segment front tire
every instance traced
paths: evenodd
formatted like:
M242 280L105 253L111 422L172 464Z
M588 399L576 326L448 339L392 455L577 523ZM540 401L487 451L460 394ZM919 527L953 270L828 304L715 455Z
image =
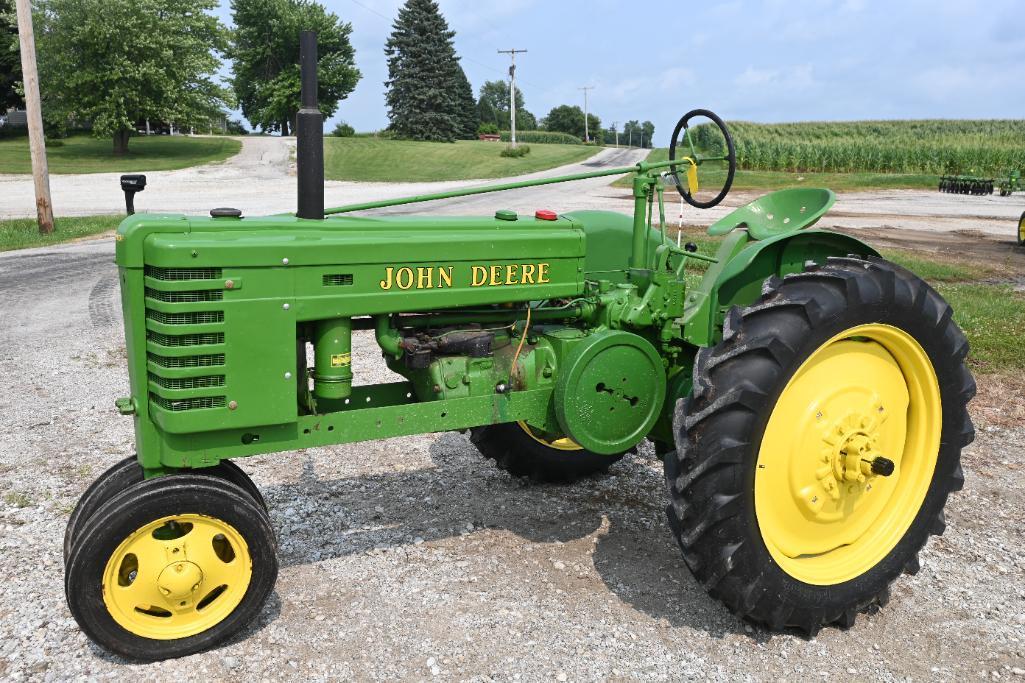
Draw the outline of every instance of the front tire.
M482 455L495 461L499 468L519 477L528 477L535 481L547 483L571 483L588 476L607 473L611 465L623 458L625 454L603 455L586 450L567 437L544 434L523 423L517 422L484 426L471 430L470 440Z
M190 474L170 475L137 483L108 500L86 521L72 545L65 572L65 593L71 613L85 634L102 648L133 660L151 661L184 656L215 646L238 632L259 614L274 585L277 573L276 544L269 518L245 490L219 477Z
M93 481L80 498L70 516L66 527L63 545L63 558L66 565L75 538L82 526L103 504L122 491L144 480L143 468L138 464L137 457L133 455L122 460L109 468ZM261 493L255 484L241 468L230 460L223 460L213 466L188 472L222 478L242 488L266 513L267 505Z
M757 303L728 311L722 342L697 354L692 395L678 406L674 422L678 452L665 458L669 521L690 569L711 594L739 615L776 629L797 628L812 636L825 624L853 625L857 612L887 602L890 584L903 572L917 572L918 554L930 535L944 532L943 508L949 493L963 487L960 452L975 436L966 408L976 386L964 363L969 344L951 318L951 308L930 286L905 269L880 259L832 258L824 265L784 279L769 278ZM878 473L874 459L884 458Z
M1017 234L1017 244L1020 246L1025 246L1025 212L1023 212L1019 220Z

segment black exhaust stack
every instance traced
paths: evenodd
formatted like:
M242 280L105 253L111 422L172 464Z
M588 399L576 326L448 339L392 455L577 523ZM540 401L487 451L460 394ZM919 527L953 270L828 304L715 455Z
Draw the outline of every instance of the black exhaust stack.
M298 217L306 219L324 219L324 167L323 144L323 118L318 106L317 53L317 33L312 31L300 31L301 108L298 112L295 131L297 139Z

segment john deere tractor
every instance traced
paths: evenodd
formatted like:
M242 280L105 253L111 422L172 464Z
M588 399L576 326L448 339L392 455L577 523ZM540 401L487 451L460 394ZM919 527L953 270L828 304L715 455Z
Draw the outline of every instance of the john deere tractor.
M947 304L927 283L852 237L812 228L835 200L828 189L786 190L769 194L728 214L708 229L723 240L713 257L664 234L663 188L677 189L693 207L711 207L727 196L736 166L734 144L722 119L703 109L688 113L674 130L669 161L324 210L321 117L316 107L316 36L302 34L303 108L298 117L298 213L253 218L233 209L215 209L210 216L135 214L115 234L131 394L115 404L134 421L136 453L105 472L85 492L69 520L64 546L67 603L82 630L101 647L132 659L151 660L190 654L230 639L259 613L276 581L276 540L262 494L231 459L420 433L464 431L483 455L514 475L564 483L602 474L647 438L664 463L669 526L695 579L737 615L768 627L814 634L825 625L851 626L859 612L887 602L890 586L903 572L913 573L928 535L943 533L947 495L963 486L960 452L974 437L966 406L976 386L964 363L969 347ZM504 209L480 218L352 215L392 205L625 173L633 173L634 216L592 211L520 215ZM386 365L404 379L386 384L359 384L351 350L353 334L374 335ZM698 120L711 120L723 138L715 153L695 143L689 129ZM720 190L701 190L699 178L726 178Z

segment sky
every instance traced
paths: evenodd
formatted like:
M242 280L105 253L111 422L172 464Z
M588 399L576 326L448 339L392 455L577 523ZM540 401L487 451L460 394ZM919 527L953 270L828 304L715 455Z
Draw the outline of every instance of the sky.
M439 0L439 6L455 35L454 44L476 93L485 80L506 79L510 59L496 50L512 48L529 50L517 58L517 83L528 109L540 118L559 104L583 104L582 86L594 86L588 96L589 111L600 116L604 127L631 119L654 121L656 145L665 146L677 120L692 108L709 108L726 119L765 122L913 118L1024 118L1025 114L1025 6L1022 0L782 0L631 3L607 0ZM351 39L363 78L326 127L344 119L359 131L379 130L389 124L383 98L387 69L383 48L402 0L320 0L353 28ZM222 0L221 16L230 24L229 0Z

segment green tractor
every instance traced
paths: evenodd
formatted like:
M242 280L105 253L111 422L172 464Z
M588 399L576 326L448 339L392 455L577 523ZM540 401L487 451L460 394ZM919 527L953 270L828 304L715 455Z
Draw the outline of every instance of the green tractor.
M795 629L810 635L831 623L850 628L859 612L886 604L891 584L904 572L914 573L928 536L943 533L945 500L963 484L959 453L974 437L966 407L976 387L964 363L969 347L947 304L927 283L852 237L812 228L835 200L828 189L785 190L764 196L711 225L709 232L724 239L713 257L674 243L652 224L656 209L664 227L663 188L674 187L695 207L714 206L729 192L737 162L727 127L710 111L694 110L674 130L669 161L324 210L321 117L316 108L315 35L302 34L303 107L298 117L298 214L245 218L238 210L216 209L210 217L135 214L119 225L116 242L131 393L116 406L135 421L136 454L108 470L87 489L70 518L65 536L65 586L69 608L83 631L104 649L140 661L187 655L227 641L260 612L276 581L275 535L261 493L231 459L420 433L467 431L480 453L511 474L564 483L600 474L647 438L664 464L669 525L696 580L737 615L773 629ZM353 212L412 202L633 172L634 216L592 211L523 215L501 210L487 217L351 216ZM353 381L352 334L374 335L384 360L404 380L371 386ZM696 119L712 120L723 138L722 153L707 154L689 132ZM718 165L726 180L721 190L701 195L697 176Z

